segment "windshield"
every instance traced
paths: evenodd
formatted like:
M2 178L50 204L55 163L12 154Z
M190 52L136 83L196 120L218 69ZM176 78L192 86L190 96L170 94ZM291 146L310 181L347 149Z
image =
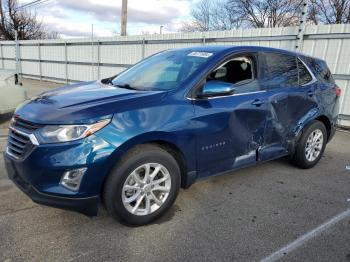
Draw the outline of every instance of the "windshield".
M177 88L194 74L199 67L203 64L206 63L213 53L205 52L196 52L188 50L174 50L160 53L142 61L129 69L123 72L112 80L112 84L121 87L142 90L169 90Z

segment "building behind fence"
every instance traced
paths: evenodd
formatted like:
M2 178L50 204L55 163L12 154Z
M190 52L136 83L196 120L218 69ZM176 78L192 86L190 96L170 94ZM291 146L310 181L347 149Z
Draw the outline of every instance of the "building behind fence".
M63 40L19 41L18 53L20 73L25 77L62 82L84 81L102 78L117 74L126 68L142 59L155 53L166 49L204 45L249 45L275 47L290 50L294 50L297 43L298 27L286 27L282 28L242 29L237 30L170 34L158 35L136 36L90 39L92 38ZM340 124L350 126L350 25L333 25L307 26L304 34L301 52L316 57L326 60L338 84L342 90L340 114ZM1 41L0 46L0 56L2 69L15 69L15 56L16 46L14 41Z

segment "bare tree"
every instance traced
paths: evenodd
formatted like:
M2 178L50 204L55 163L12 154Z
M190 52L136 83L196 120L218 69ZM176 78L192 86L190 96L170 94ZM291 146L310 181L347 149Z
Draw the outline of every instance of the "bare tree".
M235 29L239 28L242 24L242 19L240 19L237 15L231 8L229 2L227 1L221 2L221 1L216 3L215 8L213 9L211 22L211 26L216 30L226 30Z
M59 37L58 33L49 31L46 27L42 22L38 21L36 14L32 12L27 11L18 7L18 0L0 0L0 39L9 40L14 40L16 31L18 35L18 39L22 40L37 39L42 39L55 38Z
M227 30L239 27L240 22L235 15L231 13L227 5L227 2L208 0L203 0L198 2L191 11L192 21L188 22L184 22L180 30L181 31L189 32L198 31L225 30Z
M211 29L210 26L211 15L213 7L210 0L203 0L199 2L198 2L191 11L191 13L193 20L189 22L184 22L180 30L185 32L198 31L208 31Z
M207 31L210 29L210 25L212 13L213 5L212 5L210 0L202 0L202 1L198 3L194 9L192 10L192 14L193 18L197 21L198 26L200 26L202 32L203 31Z
M183 22L179 30L181 32L195 32L204 31L201 26L199 22L194 19L193 20L188 22L188 21ZM207 29L206 31L208 31Z
M297 25L300 17L302 4L302 0L229 0L228 2L229 10L234 14L236 14L237 18L242 20L242 26L247 27L259 28L270 27L292 26Z
M302 0L227 0L219 2L215 2L207 0L202 0L193 8L192 13L193 21L184 25L182 28L183 31L198 31L221 30L232 29L240 27L251 28L275 27L284 26L293 26L298 24L302 6Z
M350 0L312 0L309 9L309 20L316 24L322 23L325 24L331 24L350 23Z

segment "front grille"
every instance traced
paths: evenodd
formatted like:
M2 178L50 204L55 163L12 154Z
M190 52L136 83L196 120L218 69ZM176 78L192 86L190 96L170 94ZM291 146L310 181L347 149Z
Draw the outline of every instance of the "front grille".
M22 119L14 118L12 121L9 131L8 138L7 149L7 153L14 157L18 159L22 159L30 153L34 146L31 141L30 136L34 131L41 126L34 124Z
M36 130L36 129L40 128L40 125L35 124L17 117L15 117L12 121L11 126L16 129L18 129L29 134Z

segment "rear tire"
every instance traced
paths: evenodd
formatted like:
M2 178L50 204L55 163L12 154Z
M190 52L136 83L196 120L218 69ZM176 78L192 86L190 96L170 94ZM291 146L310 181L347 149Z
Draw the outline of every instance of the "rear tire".
M138 226L147 224L153 221L165 213L173 204L178 194L181 182L180 179L180 169L174 157L162 148L150 144L148 145L140 145L133 149L123 157L110 173L105 183L103 194L103 200L107 210L110 215L122 223L127 225Z
M294 155L292 157L292 163L300 168L307 169L311 168L317 164L321 158L324 152L326 146L327 140L327 132L325 127L323 123L319 121L315 120L303 129L302 134L296 146Z

